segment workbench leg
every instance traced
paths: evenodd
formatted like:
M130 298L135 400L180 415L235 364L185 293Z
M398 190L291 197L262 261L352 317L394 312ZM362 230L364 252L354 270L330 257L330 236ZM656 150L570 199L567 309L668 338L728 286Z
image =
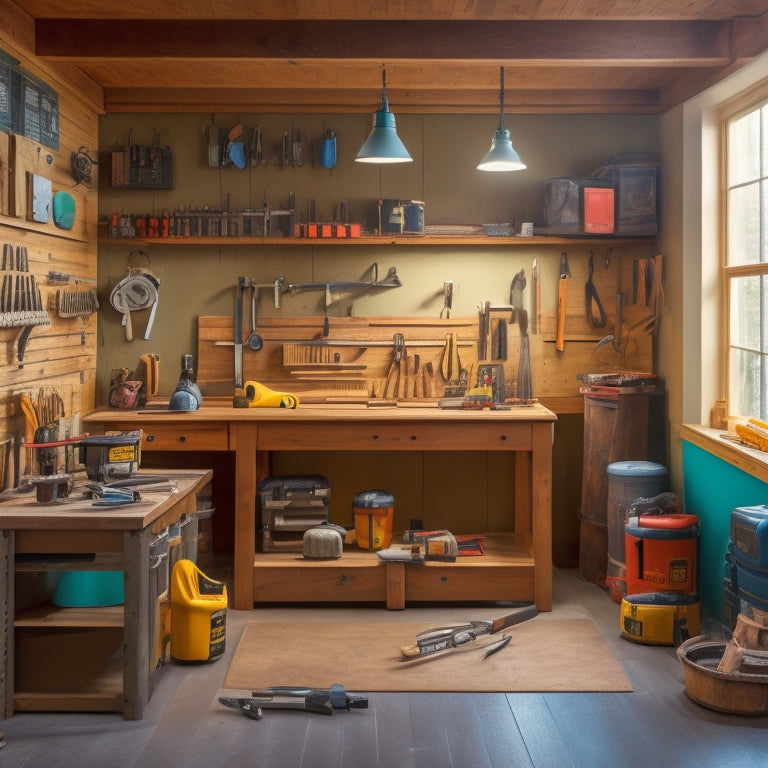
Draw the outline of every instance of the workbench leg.
M259 453L257 449L257 425L251 422L232 422L231 445L235 453L236 486L234 504L234 518L233 607L240 610L252 610L254 601L254 564L256 548L256 505L259 464Z
M530 452L519 451L514 454L515 466L514 509L514 537L515 547L530 554L532 546L532 514L533 500L531 482L532 484L532 457Z
M124 590L125 594L124 623L123 718L129 720L142 719L144 709L149 699L150 679L153 672L151 662L154 658L152 653L154 640L149 637L149 614L150 606L149 583L149 549L153 537L151 529L147 527L141 531L124 533Z
M0 721L11 717L14 713L14 614L15 610L14 597L15 563L15 535L13 530L2 530L0 534L0 602L0 661Z
M405 592L406 564L403 562L390 562L385 563L386 571L386 607L390 610L401 610L405 608Z
M534 588L536 606L541 611L552 611L552 452L553 424L549 422L538 422L533 424L533 446L531 458L531 499L532 547L535 565Z

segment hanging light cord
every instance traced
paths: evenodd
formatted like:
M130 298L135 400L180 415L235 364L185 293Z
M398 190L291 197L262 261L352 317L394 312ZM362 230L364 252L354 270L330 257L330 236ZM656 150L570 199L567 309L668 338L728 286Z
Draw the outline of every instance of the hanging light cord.
M504 69L503 65L500 69L500 112L499 131L504 131L504 88L505 90L504 81Z
M389 110L387 94L386 93L386 70L387 69L383 68L382 73L382 108L385 112Z

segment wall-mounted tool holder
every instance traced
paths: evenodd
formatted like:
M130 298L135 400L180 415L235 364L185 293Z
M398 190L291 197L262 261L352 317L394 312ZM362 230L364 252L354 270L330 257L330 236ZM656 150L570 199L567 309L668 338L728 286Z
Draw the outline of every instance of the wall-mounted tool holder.
M88 317L99 310L99 304L95 288L90 289L64 290L56 290L56 311L59 318L66 319L78 318L82 319L81 340L81 345L85 344Z
M41 294L34 275L29 274L29 264L26 246L15 246L7 242L3 247L2 267L3 277L0 289L0 328L22 328L17 344L17 356L19 363L23 360L27 341L34 327L51 325L51 321L48 312L43 308Z
M133 131L129 131L128 145L116 145L111 148L111 183L114 188L173 188L173 155L169 146L160 144L159 133L155 132L152 144L133 144L131 139Z

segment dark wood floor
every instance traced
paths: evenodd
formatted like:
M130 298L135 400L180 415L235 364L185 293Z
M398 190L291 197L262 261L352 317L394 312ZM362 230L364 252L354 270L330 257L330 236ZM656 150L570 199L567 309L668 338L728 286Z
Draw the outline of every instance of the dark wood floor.
M618 633L618 608L600 588L582 581L577 571L555 571L555 604L552 618L592 616L635 689L631 693L560 694L425 694L369 693L369 709L336 713L332 718L289 711L267 713L261 721L250 720L221 706L217 700L228 664L246 622L254 618L253 612L230 610L227 616L227 655L213 664L197 666L165 665L156 677L156 686L143 721L127 722L112 714L18 714L0 724L7 744L0 752L0 768L176 768L327 768L408 767L421 768L554 767L684 768L688 766L741 768L768 767L768 718L747 718L716 713L689 701L684 692L682 667L672 648L639 645L623 639ZM443 621L485 617L485 610L474 608L409 608L399 615L405 621ZM264 620L274 620L283 612L305 610L307 619L335 619L341 611L348 620L352 610L367 613L384 609L261 609L256 610ZM345 648L339 650L339 675L328 675L342 683Z

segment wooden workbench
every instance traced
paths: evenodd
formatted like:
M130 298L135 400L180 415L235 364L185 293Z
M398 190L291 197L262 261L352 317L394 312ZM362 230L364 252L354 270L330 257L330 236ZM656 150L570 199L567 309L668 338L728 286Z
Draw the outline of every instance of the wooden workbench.
M403 608L407 600L478 601L534 601L541 612L551 610L552 558L551 488L553 413L538 404L497 411L443 410L430 406L379 408L351 405L300 405L299 409L263 408L238 409L225 405L204 404L197 412L176 412L149 409L126 412L103 407L84 418L89 432L143 428L142 451L233 451L236 472L234 550L234 608L251 609L255 602L314 601L384 601L392 609ZM300 554L256 552L256 504L258 482L268 475L270 452L302 450L373 451L478 451L508 452L514 456L514 499L508 535L488 536L487 555L446 563L432 562L416 566L382 562L371 552L348 552L338 560L323 562L304 560Z
M0 644L0 719L8 718L15 710L82 711L121 711L125 719L141 719L150 694L154 657L150 627L151 601L158 597L150 594L150 546L156 534L196 510L196 496L213 478L210 469L161 472L177 484L178 492L140 490L141 501L118 507L94 507L76 485L69 497L52 504L38 504L34 492L5 497L0 505L0 576L4 598ZM123 570L125 605L91 608L60 608L47 603L16 614L14 592L16 571ZM34 653L38 637L50 632L55 644L57 637L79 633L75 641L82 646L95 634L93 649L103 650L107 636L123 648L114 679L112 658L97 679L73 680L76 663L70 658L55 658L61 679L46 679L47 690L18 691L14 683L15 655ZM34 633L28 648L14 634L25 631Z

